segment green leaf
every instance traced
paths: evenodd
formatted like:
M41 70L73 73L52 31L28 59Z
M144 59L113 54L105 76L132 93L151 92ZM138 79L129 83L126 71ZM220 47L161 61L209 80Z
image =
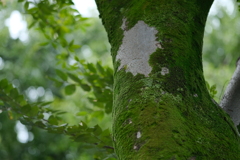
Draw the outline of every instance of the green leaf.
M94 64L90 63L88 63L86 68L88 68L91 72L96 73L96 68L95 70Z
M79 45L72 45L71 48L74 49L78 49L82 47Z
M40 109L36 106L32 106L34 107L31 107L31 109L28 115L33 117L37 115L39 110Z
M99 72L103 75L105 74L105 73L104 69L100 63L101 62L97 62L96 66Z
M81 88L85 91L90 91L91 89L91 87L89 85L85 84L80 84Z
M49 123L54 125L58 125L58 122L57 118L52 115L51 115L48 120Z
M36 124L35 125L41 128L45 128L46 126L42 121L38 121L34 123Z
M82 130L83 129L78 126L74 125L75 126L71 126L67 128L67 133L70 134L76 134L81 132Z
M80 84L82 83L80 79L75 75L71 73L67 73L70 78L74 81Z
M66 75L68 74L66 74L62 71L58 69L55 69L56 73L63 81L67 81L68 76Z
M37 22L38 21L32 21L34 22L30 23L28 27L29 29L33 27Z
M73 84L69 85L68 84L65 88L65 93L66 95L70 95L74 93L76 90L76 86Z
M79 112L75 115L79 116L83 116L87 115L87 112L86 111L83 111Z
M97 143L99 140L95 137L94 137L90 134L81 134L77 136L74 140L74 141L78 142L91 143Z
M20 109L20 112L25 115L26 115L30 112L31 108L32 107L28 104L24 106L23 105Z
M13 119L13 114L11 110L8 110L8 115L9 119L13 120L11 119Z
M41 46L45 46L49 44L49 42L45 42L38 44Z
M62 87L64 83L52 77L49 77L47 78L55 82L56 87Z
M22 117L19 119L21 123L25 125L29 125L32 124L31 119L27 117Z
M24 9L27 10L28 10L29 4L29 2L27 0L24 5Z
M44 115L42 113L38 115L37 118L38 119L43 119L44 117Z
M50 102L40 102L36 104L39 105L41 107L46 106L52 103L52 101L48 101Z
M93 131L94 134L98 136L99 135L102 133L102 130L99 125L95 125Z
M12 99L17 99L19 95L19 94L16 88L14 88L10 91L10 95Z
M105 107L105 111L108 115L109 114L112 112L112 107L113 103L114 102L110 101L106 103Z

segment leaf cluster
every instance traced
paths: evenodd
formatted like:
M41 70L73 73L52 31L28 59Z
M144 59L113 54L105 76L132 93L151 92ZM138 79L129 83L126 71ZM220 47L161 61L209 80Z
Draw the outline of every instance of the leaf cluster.
M45 130L51 133L64 134L69 136L75 141L93 145L110 154L114 153L113 152L113 148L111 142L111 137L110 133L108 129L102 130L97 124L93 127L88 127L84 122L80 122L78 125L70 126L66 123L64 123L59 115L64 114L64 112L56 110L53 110L47 107L51 102L46 102L28 103L22 95L18 93L17 89L12 86L6 79L0 80L0 109L3 111L7 111L10 119L19 118L21 123L27 125L36 126Z

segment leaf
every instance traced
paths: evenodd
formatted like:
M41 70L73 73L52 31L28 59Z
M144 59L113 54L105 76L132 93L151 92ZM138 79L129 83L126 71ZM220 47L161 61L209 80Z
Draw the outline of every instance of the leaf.
M16 88L14 88L10 91L10 95L12 99L17 99L19 95L19 94Z
M81 132L82 130L83 129L78 126L74 125L75 126L71 126L67 128L67 133L70 134L76 134Z
M105 73L104 69L100 63L101 62L97 62L96 66L99 72L103 75L105 74Z
M28 28L30 29L31 28L38 22L36 21L34 21L30 24L29 24Z
M83 116L87 115L87 112L86 111L83 111L79 112L75 115L79 116Z
M28 104L26 105L21 107L20 110L22 114L26 115L30 112L31 108L32 107Z
M13 120L11 119L13 119L13 114L11 110L8 110L8 115L9 119Z
M98 136L99 135L102 133L102 130L99 125L95 125L93 131L94 134Z
M42 121L38 121L34 123L36 124L35 125L41 128L45 128L46 126Z
M44 117L44 115L42 113L38 115L37 118L38 119L43 119Z
M112 112L112 107L113 103L114 102L110 101L106 103L105 107L105 111L108 115L109 114Z
M52 115L51 115L48 120L49 123L54 125L58 125L58 122L57 118Z
M91 72L96 73L96 70L93 64L92 63L88 63L86 68L88 68Z
M45 46L49 44L49 42L42 42L44 43L41 43L38 45Z
M89 85L85 84L80 84L81 88L85 91L90 91L91 89L91 87Z
M73 84L69 85L68 84L65 88L65 93L66 95L70 95L74 93L76 90L76 86Z
M70 78L74 81L80 84L81 82L81 80L75 75L71 73L67 73Z
M36 106L32 106L34 107L31 107L31 109L28 115L33 117L37 115L39 110L40 109Z
M52 101L48 101L50 102L43 102L37 103L40 107L45 106L46 106L52 103Z
M55 69L56 73L63 81L67 81L68 76L66 75L68 74L66 74L60 70L59 69Z
M56 87L60 87L63 86L64 83L52 77L49 77L47 78L55 82Z
M95 137L94 137L90 134L81 134L77 136L74 140L76 142L93 143L97 143L99 140Z
M27 0L24 5L24 9L27 10L28 10L29 4L29 2Z
M19 119L21 123L25 125L29 125L32 124L31 119L27 117L22 117Z

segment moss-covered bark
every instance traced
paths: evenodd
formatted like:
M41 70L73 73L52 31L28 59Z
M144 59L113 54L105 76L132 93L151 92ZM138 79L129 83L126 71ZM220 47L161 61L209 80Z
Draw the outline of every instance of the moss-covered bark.
M240 151L239 138L229 117L218 107L213 103L206 89L203 75L201 55L202 51L202 44L204 28L207 15L213 1L214 0L106 0L96 0L102 20L108 34L110 43L112 47L112 54L115 71L114 76L113 139L116 153L120 160L160 160L177 159L182 160L186 159L213 160L223 159L230 160L240 159ZM158 31L156 35L159 47L155 52L150 55L149 64L152 68L151 73L147 76L143 74L133 75L124 68L117 70L122 61L117 61L116 58L124 37L124 31L121 27L125 19L126 21L125 30L131 30L140 20Z

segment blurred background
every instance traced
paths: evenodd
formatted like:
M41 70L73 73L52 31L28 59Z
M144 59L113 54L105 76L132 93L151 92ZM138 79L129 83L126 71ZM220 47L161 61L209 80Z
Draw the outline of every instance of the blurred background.
M93 104L88 101L89 93L79 89L71 96L66 95L61 87L54 84L48 77L57 78L55 70L58 65L57 58L62 51L61 49L57 49L50 45L41 45L47 41L45 37L33 28L29 30L27 27L33 20L24 14L23 5L9 0L5 6L0 6L0 19L2 23L0 25L0 79L7 78L30 102L47 101L53 101L51 108L68 112L62 115L63 119L70 124L77 124L82 120L91 126L98 124L104 129L111 128L111 115L107 114L102 110L93 106ZM226 87L235 69L240 49L240 14L234 0L215 0L214 5L210 12L205 30L203 53L203 63L205 79L211 86L216 84L217 92L214 98L219 103ZM98 155L98 151L93 149L86 150L86 146L76 142L63 135L54 134L37 128L33 128L22 124L16 119L11 119L7 112L0 111L0 160L89 160L100 159ZM95 63L100 60L103 65L112 67L111 61L110 50L106 33L98 16L98 12L94 0L74 0L75 6L83 17L88 17L83 27L80 27L73 32L72 36L76 37L75 44L81 45L81 48L77 49L75 54L81 59L86 61ZM68 64L74 63L74 59L68 58Z

